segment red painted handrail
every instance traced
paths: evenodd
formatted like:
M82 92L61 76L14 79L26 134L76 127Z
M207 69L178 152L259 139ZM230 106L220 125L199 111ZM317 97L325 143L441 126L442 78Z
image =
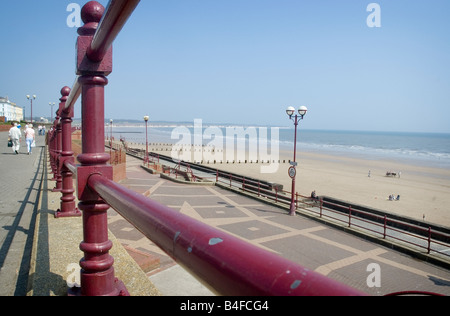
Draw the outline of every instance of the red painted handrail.
M77 76L74 83L70 93L67 99L65 106L65 110L68 110L69 108L73 108L74 105L78 99L81 94L81 86L78 81L79 80L79 76Z
M65 169L67 189L62 188L66 196L63 202L72 203L71 172L77 175L78 206L83 213L83 240L79 246L85 255L80 263L81 290L68 293L87 296L102 295L128 295L127 288L114 276L113 259L109 254L112 244L108 237L106 210L112 207L162 249L216 292L226 295L365 295L359 291L330 279L290 261L157 203L112 181L112 167L106 163L110 157L104 150L104 129L98 122L104 122L104 90L108 82L106 77L112 72L112 60L111 45L140 0L111 0L106 11L98 2L90 1L82 9L83 26L78 29L77 52L77 77L70 94L64 89L65 104L61 103L60 114L64 114L65 129L57 128L58 119L52 132L52 167L56 174L61 168ZM76 159L82 164L75 166L71 157L72 152L66 143L64 152L58 148L58 133L64 133L63 138L68 141L73 105L81 94L82 100L82 153Z
M298 295L365 295L363 293L305 268L273 253L267 251L164 206L97 174L89 176L88 184L105 201L147 237L156 244L181 265L204 282L208 287L222 295L279 296Z
M111 0L108 5L96 31L94 35L90 46L87 52L87 57L94 62L98 62L102 60L127 21L141 0ZM78 81L79 77L77 75L70 94L65 105L65 109L72 108L81 94L81 86Z
M141 0L111 0L108 5L101 21L92 41L87 53L88 58L97 62L102 60L111 46L113 42Z

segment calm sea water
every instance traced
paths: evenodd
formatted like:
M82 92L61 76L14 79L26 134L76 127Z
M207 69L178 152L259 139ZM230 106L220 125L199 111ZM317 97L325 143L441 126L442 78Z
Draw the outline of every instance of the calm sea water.
M297 139L297 147L299 151L315 152L369 159L388 159L444 168L450 168L450 134L414 133L388 132L333 131L317 130L303 130L299 129ZM227 127L216 127L208 130L204 127L195 129L191 127L148 127L149 143L169 143L174 144L179 143L182 138L179 133L191 134L191 143L202 141L205 146L221 134L223 137L220 141L224 143L224 149L227 141L236 142L239 137L246 139L246 144L248 149L249 134L251 141L262 144L261 139L267 139L269 151L274 140L278 140L280 149L292 150L294 142L294 130L290 128L277 128L277 132L269 127L266 132L260 127L238 130L237 137L233 134L227 134ZM123 136L128 142L145 143L145 127L129 127L113 126L113 134L116 139ZM215 134L211 138L205 137L209 132ZM201 138L194 139L195 131ZM111 129L107 128L105 134L109 135Z

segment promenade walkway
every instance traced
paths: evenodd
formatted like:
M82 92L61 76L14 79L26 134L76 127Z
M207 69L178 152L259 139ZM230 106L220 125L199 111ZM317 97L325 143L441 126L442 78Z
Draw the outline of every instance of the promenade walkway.
M402 291L426 291L450 295L450 271L413 258L393 250L365 240L301 216L291 217L286 215L287 211L225 189L214 186L196 186L176 183L145 172L140 168L141 160L127 156L127 179L120 182L126 186L172 208L266 249L277 253L291 260L372 295L382 295ZM122 244L160 258L161 268L149 273L151 280L164 295L208 295L208 291L203 292L200 285L194 289L192 283L184 284L180 280L183 270L155 245L136 230L119 215L112 211L109 215L110 229ZM374 267L379 267L379 287L373 285L375 273Z
M450 271L424 262L300 216L290 217L284 210L215 186L195 186L175 183L143 171L140 167L140 160L127 156L127 178L122 184L159 202L280 255L372 295L383 295L394 292L409 290L434 292L450 296ZM82 238L80 218L64 219L54 219L52 215L59 206L60 193L51 192L55 182L49 180L42 138L38 139L38 146L32 156L25 155L25 148L21 150L22 155L14 155L6 145L7 133L0 133L0 140L4 145L0 150L0 170L2 174L0 185L0 295L64 295L68 276L68 264L77 263L82 256L78 246ZM124 282L132 295L208 295L212 294L113 210L109 210L109 226L114 247L111 252L115 260L116 276ZM159 259L160 267L145 274L131 264L129 255L120 247L119 242L131 252L139 252Z
M55 186L55 182L51 180L52 176L49 172L49 164L44 145L45 141L44 137L37 137L37 146L32 155L27 155L25 147L21 148L19 155L14 155L6 145L8 136L8 132L0 132L0 142L5 145L0 147L0 296L62 296L67 295L68 284L77 282L75 276L79 268L79 262L83 255L79 247L83 237L81 217L56 219L54 215L60 204L61 193L51 191ZM111 233L109 238L113 243L113 248L110 252L114 259L115 276L125 283L130 294L134 296L145 295L150 296L161 295L134 260L129 255Z
M20 295L26 295L31 252L37 209L37 202L41 191L44 151L44 136L36 136L37 146L31 155L27 154L25 142L22 138L20 153L16 155L7 146L8 132L0 132L0 250L0 296Z

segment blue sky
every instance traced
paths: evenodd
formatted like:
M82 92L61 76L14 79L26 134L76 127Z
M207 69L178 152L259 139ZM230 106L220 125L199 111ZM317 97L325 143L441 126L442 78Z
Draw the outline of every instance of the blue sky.
M114 44L114 69L106 89L106 118L140 119L147 114L154 121L192 121L198 117L205 122L291 126L284 109L288 106L306 105L310 111L302 123L304 129L318 129L438 132L450 132L450 2L446 0L391 0L387 1L349 0L143 0ZM75 53L76 29L67 26L67 7L71 2L83 5L85 1L61 0L0 1L1 63L0 96L7 96L30 112L26 94L37 94L32 110L35 116L50 116L49 102L58 103L60 89L65 85L72 86L75 76ZM371 2L379 3L381 10L381 28L368 28L366 21L370 13L365 10ZM80 116L79 101L75 109L76 117ZM106 6L109 1L98 1Z

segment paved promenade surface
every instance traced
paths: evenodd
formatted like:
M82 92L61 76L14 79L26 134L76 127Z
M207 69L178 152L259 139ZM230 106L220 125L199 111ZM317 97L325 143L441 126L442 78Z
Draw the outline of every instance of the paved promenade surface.
M143 171L140 167L140 160L127 156L127 178L122 184L172 208L283 256L320 273L373 295L381 295L404 290L427 291L450 295L450 271L418 260L389 249L342 232L301 216L289 217L287 211L215 186L193 186L174 183ZM6 145L7 133L0 133L0 160L0 170L2 174L0 185L0 295L26 295L30 255L37 207L36 198L42 193L40 180L43 172L43 138L38 139L38 146L30 157L23 146L20 155L14 155ZM152 271L146 275L163 295L211 295L209 291L197 282L150 241L142 235L113 210L109 210L109 228L120 243L132 249L158 257L160 261L160 268ZM47 199L58 201L57 192ZM51 220L59 225L66 222L59 220ZM379 286L369 287L370 284L379 281ZM379 266L379 275L372 269ZM115 257L118 269L121 261ZM80 258L79 252L75 257ZM78 241L72 243L78 245Z
M140 161L127 156L127 179L120 183L174 209L285 257L302 265L372 295L383 295L400 291L426 291L450 295L450 271L418 260L390 249L354 236L301 216L291 217L287 215L287 211L215 186L195 186L175 183L143 171L140 167ZM160 269L149 273L151 280L164 295L206 295L210 293L199 285L180 282L183 270L156 246L135 229L119 215L112 210L109 214L110 229L121 243L130 247L160 257ZM368 279L370 285L376 285L378 280L380 286L368 287ZM376 271L381 272L377 279Z
M26 295L31 251L36 214L37 200L39 195L42 176L42 169L44 142L44 136L36 136L37 147L33 149L33 154L28 156L24 139L21 142L20 154L16 155L7 146L8 132L0 132L0 296Z

